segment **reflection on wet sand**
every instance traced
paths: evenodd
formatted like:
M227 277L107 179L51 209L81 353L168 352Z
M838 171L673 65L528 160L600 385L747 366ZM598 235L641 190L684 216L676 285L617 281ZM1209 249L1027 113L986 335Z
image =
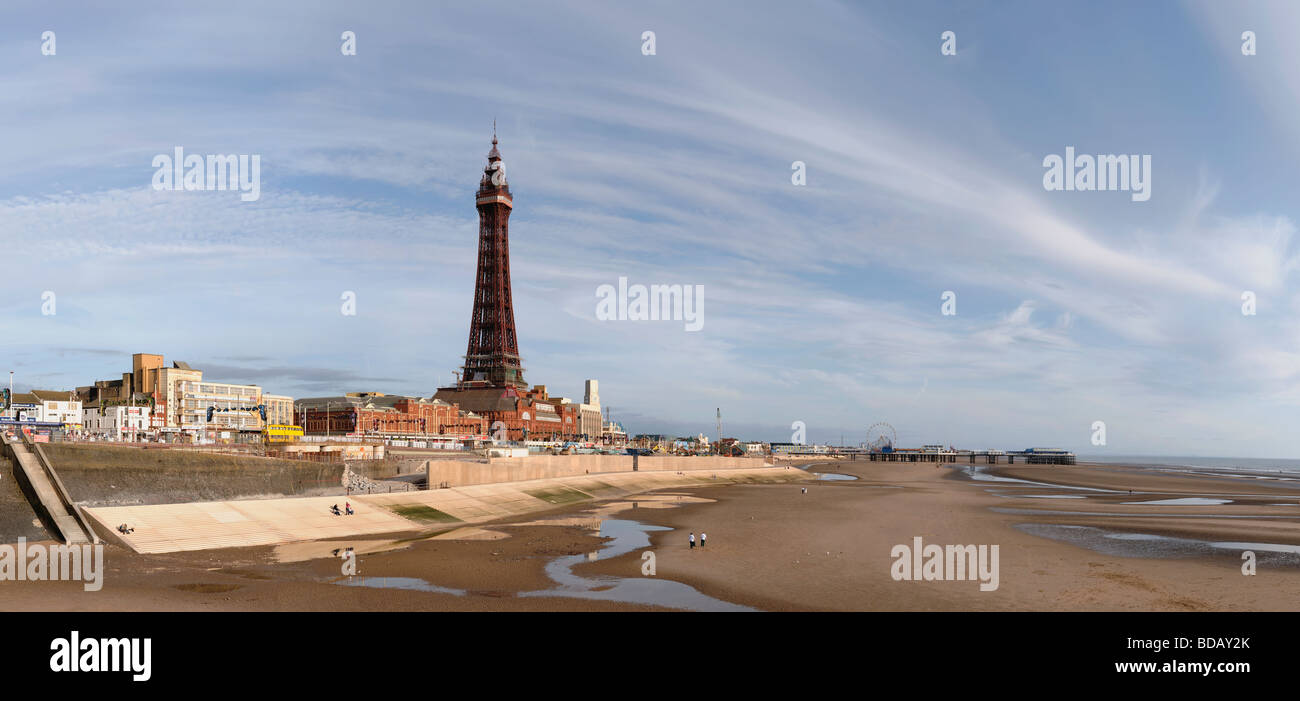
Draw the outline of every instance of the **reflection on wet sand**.
M710 503L714 500L682 494L669 493L642 495L630 500L609 502L573 515L556 515L508 525L512 527L574 526L595 531L608 541L598 549L584 554L555 557L545 567L546 573L555 584L552 588L517 593L518 597L566 597L651 605L694 611L750 611L754 609L706 596L688 585L651 575L636 577L619 577L604 575L586 577L575 574L572 568L585 561L596 561L602 557L612 558L650 546L649 532L673 530L632 520L607 518L608 516L632 510L673 508L687 504ZM357 577L340 578L336 583L346 586L388 589L401 589L462 596L468 594L466 590L440 586L418 578L406 577ZM508 533L488 529L460 528L430 538L446 540L485 540L511 537ZM319 543L319 548L300 548L300 555L324 552L336 543ZM376 543L369 552L382 552L382 544Z

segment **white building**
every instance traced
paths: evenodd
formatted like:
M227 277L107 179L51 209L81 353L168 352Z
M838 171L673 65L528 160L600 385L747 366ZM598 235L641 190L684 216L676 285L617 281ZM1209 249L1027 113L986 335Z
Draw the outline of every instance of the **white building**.
M116 440L135 440L151 431L151 409L147 406L128 406L118 405L101 408L94 405L84 408L82 424L85 431L90 434Z
M585 385L584 402L579 404L579 432L587 436L588 440L595 440L601 437L603 427L602 422L600 401L598 387L598 381L594 379L587 379Z
M26 393L15 393L12 397L10 408L2 413L4 419L26 423L39 423L62 424L65 429L74 430L80 427L82 418L82 404L76 397L75 393L44 390L33 390Z
M38 390L33 390L29 394L37 400L38 408L38 421L53 423L60 423L67 427L74 427L81 424L82 417L82 402L76 398L75 393L69 392Z

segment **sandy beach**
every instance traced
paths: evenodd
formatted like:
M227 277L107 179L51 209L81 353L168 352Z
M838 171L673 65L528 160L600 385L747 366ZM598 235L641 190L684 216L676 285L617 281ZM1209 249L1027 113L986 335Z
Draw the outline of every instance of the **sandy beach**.
M1275 546L1300 546L1300 481L1283 473L1214 475L1129 466L977 466L838 461L809 468L858 478L793 483L690 487L562 508L505 523L341 541L144 556L109 546L103 591L86 593L77 582L0 584L0 610L475 610L643 610L735 606L774 611L1004 611L1183 611L1294 610L1300 606L1300 554L1268 550ZM925 544L999 546L997 589L985 592L973 577L958 581L895 581L891 549L920 537ZM582 597L558 588L552 571L565 558L564 574L584 581ZM357 552L358 576L349 584L334 553L350 546ZM641 582L645 551L654 551L657 584ZM619 540L601 539L601 525L636 529ZM1242 551L1256 551L1256 575L1242 575ZM687 533L708 533L705 548L688 548ZM611 543L626 551L610 558Z

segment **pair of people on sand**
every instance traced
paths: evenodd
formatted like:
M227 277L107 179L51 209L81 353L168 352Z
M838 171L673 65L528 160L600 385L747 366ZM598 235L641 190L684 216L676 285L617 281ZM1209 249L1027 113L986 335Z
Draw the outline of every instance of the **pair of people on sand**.
M690 549L694 549L696 546L696 541L695 534L691 531L689 538ZM699 545L702 549L704 547L707 539L707 533L701 532L699 541Z
M345 512L341 513L337 504L333 505L330 510L335 515L354 515L354 511L349 502L345 502Z

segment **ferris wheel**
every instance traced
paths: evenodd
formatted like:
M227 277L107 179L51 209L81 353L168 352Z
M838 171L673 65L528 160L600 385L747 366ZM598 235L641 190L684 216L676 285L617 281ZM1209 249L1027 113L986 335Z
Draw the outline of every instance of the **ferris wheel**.
M883 422L879 422L870 426L867 430L867 436L866 447L872 452L892 452L897 440L896 431L890 424Z

